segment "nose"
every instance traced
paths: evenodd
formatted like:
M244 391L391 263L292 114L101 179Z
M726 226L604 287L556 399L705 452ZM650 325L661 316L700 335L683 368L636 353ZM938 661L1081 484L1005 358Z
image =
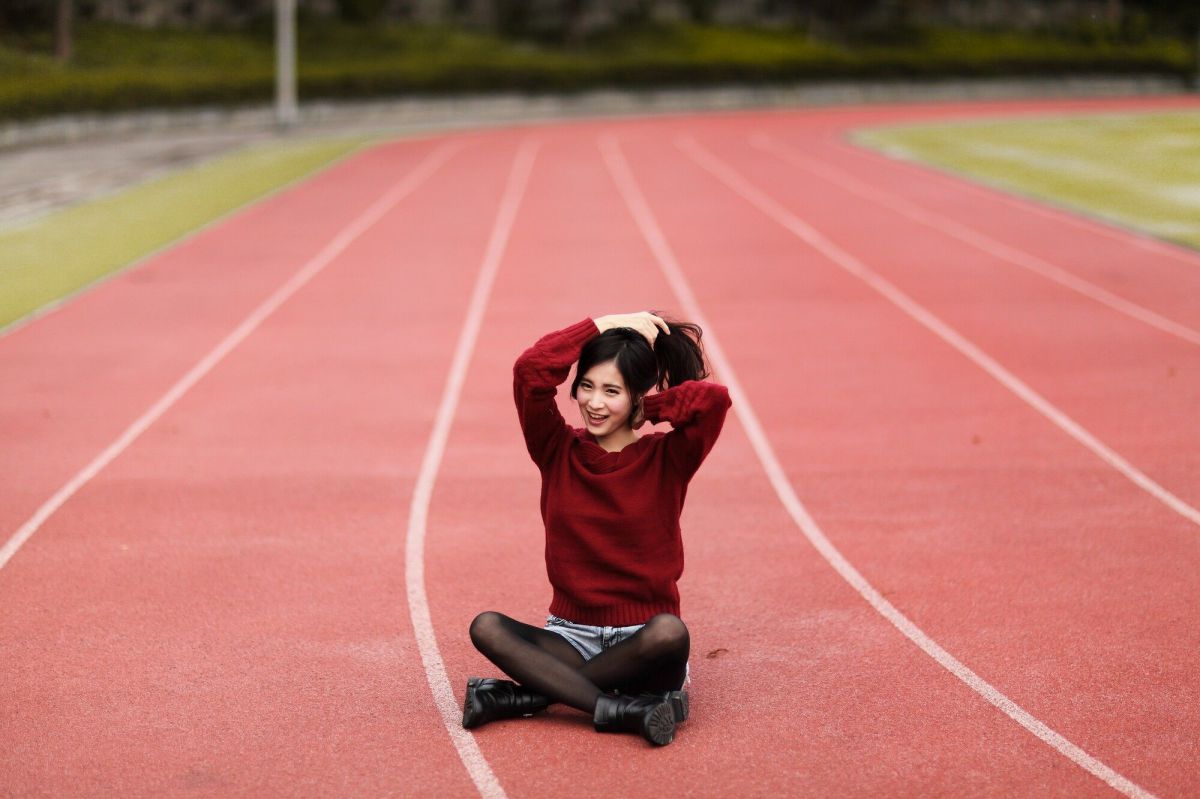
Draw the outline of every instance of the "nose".
M587 406L590 408L599 410L604 407L601 396L597 393L593 393L588 399Z

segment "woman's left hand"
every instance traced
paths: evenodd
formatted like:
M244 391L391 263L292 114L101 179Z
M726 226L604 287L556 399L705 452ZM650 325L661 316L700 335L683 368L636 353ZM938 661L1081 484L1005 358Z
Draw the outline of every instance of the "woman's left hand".
M655 340L660 333L670 335L670 329L666 321L660 317L647 311L628 314L615 314L598 317L593 320L601 333L613 328L622 327L631 328L644 336L652 348L654 346Z

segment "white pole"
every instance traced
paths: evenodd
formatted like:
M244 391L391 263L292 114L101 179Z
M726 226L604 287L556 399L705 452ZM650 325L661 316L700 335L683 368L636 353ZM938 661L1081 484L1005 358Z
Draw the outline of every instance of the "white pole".
M282 127L290 127L298 120L296 80L296 54L295 39L296 11L295 0L276 0L276 122Z

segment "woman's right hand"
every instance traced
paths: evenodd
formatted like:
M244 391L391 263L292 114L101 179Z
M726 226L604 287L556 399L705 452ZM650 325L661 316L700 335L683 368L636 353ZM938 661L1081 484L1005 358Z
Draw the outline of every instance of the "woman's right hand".
M593 320L600 332L619 327L630 328L642 334L652 347L660 332L670 334L669 328L665 320L658 316L649 312L644 311L630 314L617 314L598 317Z

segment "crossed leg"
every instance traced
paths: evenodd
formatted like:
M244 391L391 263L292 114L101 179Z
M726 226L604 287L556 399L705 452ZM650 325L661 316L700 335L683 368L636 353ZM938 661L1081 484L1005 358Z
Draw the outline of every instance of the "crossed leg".
M519 684L543 694L553 702L560 702L589 714L594 713L598 697L610 690L634 693L671 690L680 686L685 675L690 643L687 628L678 617L668 614L655 616L638 632L586 662L570 643L557 634L519 622L499 613L490 611L478 615L469 628L473 643L482 654Z

